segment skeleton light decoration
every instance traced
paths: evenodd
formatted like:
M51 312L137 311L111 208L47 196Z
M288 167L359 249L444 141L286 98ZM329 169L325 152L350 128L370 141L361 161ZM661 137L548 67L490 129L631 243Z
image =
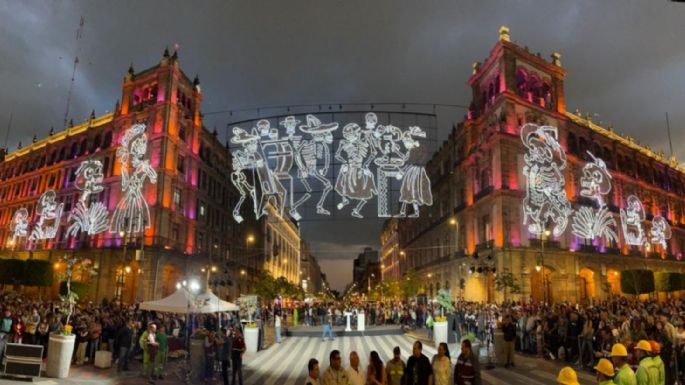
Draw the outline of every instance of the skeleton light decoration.
M616 223L603 198L606 195L611 191L611 176L607 169L605 162L601 159L597 158L588 151L588 155L593 159L583 167L580 183L581 188L580 195L594 200L598 205L598 210L596 211L592 208L584 206L578 209L573 219L572 229L572 233L578 237L591 240L603 236L606 240L619 241L615 231Z
M562 171L566 166L566 156L558 141L558 132L556 127L548 126L540 126L530 123L521 126L520 135L521 139L528 152L524 156L525 165L522 170L527 182L526 194L523 203L523 224L528 226L529 232L533 234L542 234L546 224L550 219L555 225L552 231L554 236L560 236L565 230L568 224L568 217L572 212L571 205L564 190L565 180Z
M89 235L95 235L108 229L109 213L103 202L94 202L89 207L89 199L92 194L96 194L103 191L103 168L102 163L98 160L84 160L79 166L76 172L76 187L83 192L74 208L69 215L68 220L70 224L67 230L67 235L76 236L79 231L83 231Z
M661 245L664 250L668 249L667 248L667 240L671 239L672 233L671 228L665 218L661 216L655 216L652 220L652 224L650 232L651 238L651 243Z
M627 197L626 208L620 210L621 224L624 237L626 244L633 246L642 246L646 244L647 240L644 234L642 223L645 219L645 212L642 204L638 197L631 195Z
M143 196L142 191L147 178L152 184L156 183L157 174L145 157L147 152L147 140L145 124L136 123L126 130L116 153L121 170L121 191L123 196L118 203L112 216L109 228L109 233L117 233L121 231L128 233L136 234L141 232L150 225L150 216L149 207Z
M242 223L241 206L249 196L254 202L254 213L257 219L267 214L266 204L271 202L280 216L284 213L285 205L289 205L288 215L296 221L301 220L300 207L313 196L312 181L322 188L316 204L316 213L320 215L331 215L324 205L330 192L334 190L341 197L336 209L342 210L354 201L351 215L363 219L362 208L376 196L378 200L378 217L392 217L389 207L389 184L393 181L401 183L400 194L401 212L394 216L406 216L407 205L412 205L414 211L408 216L416 218L419 214L419 206L432 204L430 181L424 168L411 159L411 154L419 145L418 138L426 138L426 132L415 126L405 131L391 125L379 125L376 113L366 113L364 128L354 122L347 123L342 130L342 135L334 154L330 154L334 139L333 133L340 127L337 122L324 123L314 115L306 115L304 125L294 116L288 116L278 123L285 129L285 135L281 136L268 120L263 119L256 122L250 133L241 127L234 127L231 143L241 147L233 151L233 165L232 182L241 195L233 211L233 216L237 223ZM327 179L333 158L341 163L334 185ZM304 192L297 200L294 196L294 186L296 180ZM374 175L373 165L378 173Z
M36 210L38 217L38 221L34 226L29 237L29 241L34 241L47 239L51 239L55 237L59 226L64 207L64 203L56 203L56 192L51 189L43 193L40 197L37 203Z
M12 233L12 241L15 242L20 238L25 238L28 236L29 226L29 216L27 208L18 208L15 212L10 223L10 230Z

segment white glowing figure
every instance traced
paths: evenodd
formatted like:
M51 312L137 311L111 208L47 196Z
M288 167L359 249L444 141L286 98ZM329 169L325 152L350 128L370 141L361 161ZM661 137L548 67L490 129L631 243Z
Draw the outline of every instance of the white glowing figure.
M107 230L109 221L109 213L103 202L94 202L89 207L89 199L91 194L96 194L103 191L103 168L102 163L98 160L85 160L79 166L76 172L76 187L83 192L74 208L67 219L71 223L68 228L67 235L76 236L79 231L83 231L90 235L94 235Z
M553 236L560 236L565 230L568 224L568 218L572 210L564 189L565 181L562 171L566 166L566 156L557 139L558 135L557 128L550 126L541 126L531 123L521 126L520 135L523 143L528 151L524 157L525 165L523 169L523 173L527 181L526 195L523 202L524 215L523 224L528 226L529 233L541 235L548 220L554 221Z
M12 240L16 242L17 238L24 238L28 236L29 224L29 216L27 208L20 208L15 211L10 224L10 230L12 233Z
M641 246L645 244L647 240L644 234L642 223L645 219L645 212L642 204L638 197L631 195L627 198L626 208L620 210L622 228L625 241L628 245L637 246Z
M652 220L652 224L650 232L652 244L660 244L665 251L667 248L667 240L671 239L672 233L671 228L666 219L661 216L655 216Z
M404 167L401 175L402 181L400 192L400 201L402 204L399 216L403 218L406 214L406 209L408 204L413 205L413 213L408 216L415 218L419 216L419 206L424 205L431 206L433 202L430 180L423 166L409 164ZM407 163L410 159L411 151L421 144L413 137L426 138L426 133L418 127L412 126L406 131L402 133L401 140L406 150L402 159Z
M340 210L350 203L350 199L359 201L356 206L352 211L351 215L359 218L363 218L361 211L366 202L376 194L376 187L373 174L369 168L370 163L373 161L375 154L375 149L366 141L361 137L361 127L355 123L348 123L342 130L343 138L340 142L334 157L342 163L336 183L335 188L336 192L342 197L342 201L337 205L337 209Z
M572 233L577 236L586 239L593 239L604 236L608 240L618 241L617 235L614 229L616 226L616 222L602 197L611 191L611 176L607 169L604 161L596 157L588 151L588 153L593 161L586 164L583 168L580 183L581 189L580 194L585 197L591 198L597 202L599 209L595 212L591 207L581 207L573 218Z
M276 179L286 190L282 197L282 203L277 199L276 203L277 207L277 211L281 216L286 202L291 208L293 204L294 185L292 176L290 175L292 167L294 163L294 146L289 137L279 138L279 133L277 128L269 128L268 138L261 138L261 153L265 160L266 167L270 169Z
M143 189L146 179L150 179L150 183L156 183L157 174L145 157L147 153L147 147L146 125L137 123L127 129L116 152L121 171L121 191L123 196L117 205L110 222L109 233L117 233L121 231L133 234L139 233L150 226L150 216L149 207L143 196Z
M51 239L55 237L59 226L63 210L64 203L56 203L56 194L54 190L48 190L41 195L36 206L36 211L39 218L37 222L33 228L29 237L29 240L34 241L38 240Z
M326 123L322 123L319 119L312 115L306 115L306 121L307 125L302 125L298 128L304 133L311 135L311 140L302 140L295 150L295 160L298 167L298 177L305 188L306 192L304 196L294 203L291 210L291 215L298 220L297 212L297 208L311 197L312 190L306 178L312 177L323 185L323 190L316 206L318 214L329 215L329 211L324 209L323 205L328 194L333 188L326 176L330 165L331 156L329 147L333 142L333 137L332 132L338 129L338 122ZM324 164L319 168L320 161Z
M278 212L282 215L286 195L286 191L276 176L269 168L259 144L259 135L255 134L250 134L240 127L234 127L231 143L241 145L243 149L233 152L233 171L231 175L232 182L239 192L240 197L233 211L233 216L236 222L240 223L244 220L240 212L241 207L248 195L252 198L254 205L254 212L257 219L267 214L266 204L273 201Z
M407 152L403 153L400 146L403 136L402 130L395 126L389 125L377 125L377 116L373 113L366 114L366 126L367 130L365 134L368 142L377 149L378 156L374 161L377 167L378 217L391 217L389 197L389 185L393 179L398 180L402 180L411 149L407 147ZM405 196L406 203L412 203L409 198ZM418 201L414 207L418 210ZM404 214L400 213L400 217L406 215L406 211ZM402 207L406 207L405 203Z

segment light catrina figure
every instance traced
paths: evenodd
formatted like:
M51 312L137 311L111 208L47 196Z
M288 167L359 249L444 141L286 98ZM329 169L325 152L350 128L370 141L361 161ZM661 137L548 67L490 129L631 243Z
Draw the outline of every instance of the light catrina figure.
M121 145L117 150L117 157L121 170L121 191L123 195L112 216L109 228L110 233L117 233L121 231L134 234L139 233L150 226L150 218L149 207L142 194L145 180L149 178L151 183L156 183L157 174L145 157L147 152L147 137L145 132L146 126L142 124L133 124L125 133L121 141Z
M79 231L83 231L89 235L95 235L108 229L109 213L103 202L95 202L89 205L89 198L92 194L96 194L102 192L104 188L103 183L103 164L98 160L84 160L79 166L76 172L76 187L82 191L82 195L70 214L68 220L70 224L66 234L73 236L77 235Z

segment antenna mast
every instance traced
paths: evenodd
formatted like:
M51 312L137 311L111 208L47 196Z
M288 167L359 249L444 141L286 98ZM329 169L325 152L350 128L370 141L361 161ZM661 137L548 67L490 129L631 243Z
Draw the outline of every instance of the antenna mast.
M74 60L72 75L69 87L63 124L65 129L67 127L69 111L73 88L75 81L75 76L77 68L79 61L78 54L80 50L79 40L82 39L85 20L81 15L79 27L76 32L76 39L77 53Z

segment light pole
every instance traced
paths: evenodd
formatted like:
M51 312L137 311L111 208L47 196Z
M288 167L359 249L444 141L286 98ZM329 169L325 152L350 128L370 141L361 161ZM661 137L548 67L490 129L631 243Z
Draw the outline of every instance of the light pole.
M452 217L451 219L450 217L449 223L450 225L455 227L455 250L454 254L455 258L458 254L459 250L459 222L456 217Z
M544 245L547 238L550 234L550 230L544 230L540 235L540 248L541 246L540 256L539 260L536 266L536 271L541 272L542 276L543 294L543 301L546 305L548 301L548 295L547 291L548 289L547 285L546 278L544 263Z

